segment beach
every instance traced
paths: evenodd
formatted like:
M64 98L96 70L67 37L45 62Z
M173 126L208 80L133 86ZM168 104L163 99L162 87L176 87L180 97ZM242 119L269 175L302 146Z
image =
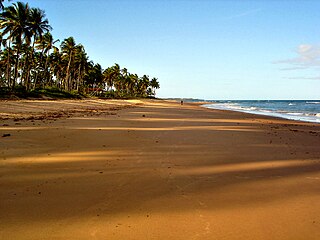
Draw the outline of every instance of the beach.
M160 100L102 100L31 101L0 101L0 239L177 239L320 239L320 124L301 122L245 113L203 108L200 103L184 103Z

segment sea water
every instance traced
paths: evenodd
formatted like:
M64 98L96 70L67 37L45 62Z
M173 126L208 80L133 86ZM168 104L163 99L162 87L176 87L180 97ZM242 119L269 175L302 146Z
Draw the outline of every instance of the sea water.
M214 109L227 110L237 111L256 114L272 116L294 120L311 122L320 123L320 100L256 100L237 100L239 101L232 100L227 101L212 101L212 104L205 104L204 106L208 108Z

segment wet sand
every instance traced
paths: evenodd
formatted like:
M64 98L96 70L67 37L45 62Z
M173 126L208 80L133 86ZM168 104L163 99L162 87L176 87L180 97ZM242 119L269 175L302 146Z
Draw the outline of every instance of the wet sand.
M0 101L0 239L201 239L320 239L320 125L227 111L206 109L194 104L183 104L167 101L128 101L79 100L75 101Z

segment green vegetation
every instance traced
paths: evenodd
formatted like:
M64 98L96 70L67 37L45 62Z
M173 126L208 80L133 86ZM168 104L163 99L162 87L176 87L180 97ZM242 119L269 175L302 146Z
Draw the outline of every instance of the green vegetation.
M2 98L6 99L8 98L12 99L17 98L26 98L47 99L76 99L80 99L88 96L82 94L75 91L71 92L67 92L54 87L50 88L40 89L31 90L27 91L24 87L20 86L16 86L14 89L8 87L4 87L0 88L0 99Z
M69 37L61 42L60 46L55 46L60 41L54 39L50 32L52 29L46 16L44 11L38 8L32 8L26 3L18 2L6 7L3 6L3 0L0 1L0 97L4 97L12 95L20 97L36 97L43 96L59 98L64 98L84 96L95 96L114 98L147 97L155 97L155 90L161 88L157 78L150 79L148 75L144 75L140 77L136 74L129 73L126 68L121 69L119 64L103 69L101 65L90 60L83 45L76 43L73 37Z

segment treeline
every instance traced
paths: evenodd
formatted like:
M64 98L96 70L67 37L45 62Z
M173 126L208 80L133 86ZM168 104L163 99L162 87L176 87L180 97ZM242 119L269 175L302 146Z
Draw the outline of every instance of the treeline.
M60 42L60 40L55 40L50 32L52 29L46 16L44 11L38 8L31 7L26 3L18 2L6 7L2 6L3 0L0 0L0 45L0 87L14 90L18 87L30 91L37 89L50 88L55 88L69 92L74 92L106 95L112 97L140 97L155 96L155 90L160 88L159 83L157 78L150 79L148 75L144 75L140 77L136 74L129 73L126 68L120 68L119 64L103 69L101 65L90 60L83 45L76 43L72 36Z

